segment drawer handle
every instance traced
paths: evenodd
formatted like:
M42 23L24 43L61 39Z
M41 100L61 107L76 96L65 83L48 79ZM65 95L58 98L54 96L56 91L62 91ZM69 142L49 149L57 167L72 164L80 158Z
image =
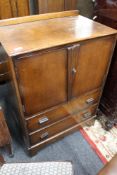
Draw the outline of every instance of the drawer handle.
M47 138L49 134L50 133L46 132L44 133L39 137L42 139Z
M47 116L44 117L40 119L39 120L39 124L42 124L48 122L49 120Z
M91 117L91 112L87 112L83 114L83 118L87 119L87 118Z
M94 102L94 98L90 98L86 100L86 103L89 104L93 104Z

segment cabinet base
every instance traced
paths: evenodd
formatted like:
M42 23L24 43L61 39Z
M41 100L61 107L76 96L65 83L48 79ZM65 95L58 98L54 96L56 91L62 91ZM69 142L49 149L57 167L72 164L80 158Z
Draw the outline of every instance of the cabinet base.
M44 141L37 144L28 148L28 154L29 156L33 156L37 154L38 151L44 147L48 146L48 144L53 143L62 138L63 138L68 135L80 130L85 123L92 121L94 121L94 120L96 116L94 116L90 118L84 122L83 122L72 127L60 133L59 133L52 137L45 140Z

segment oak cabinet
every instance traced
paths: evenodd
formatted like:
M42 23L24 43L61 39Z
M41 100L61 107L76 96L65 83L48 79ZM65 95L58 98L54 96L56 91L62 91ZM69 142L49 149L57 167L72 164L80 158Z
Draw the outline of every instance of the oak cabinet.
M22 128L23 134L27 149L32 156L42 147L70 133L79 129L83 123L95 117L97 109L111 61L111 56L115 45L116 37L116 30L104 26L79 15L77 11L66 11L68 12L63 12L34 16L33 18L29 17L25 17L18 20L3 21L4 25L0 30L0 37L4 52L4 56L6 56L8 60L13 84L14 84L14 94L17 100L16 106L19 110L19 124ZM13 26L15 30L11 30ZM6 38L6 33L8 34Z

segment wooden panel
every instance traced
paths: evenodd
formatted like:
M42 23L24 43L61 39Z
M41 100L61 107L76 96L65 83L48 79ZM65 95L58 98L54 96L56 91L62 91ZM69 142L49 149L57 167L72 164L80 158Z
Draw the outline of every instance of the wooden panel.
M38 10L39 14L47 13L48 9L48 5L47 4L48 0L38 0L38 6L39 12Z
M72 97L75 97L80 95L84 93L100 87L103 85L107 71L108 65L109 64L112 51L113 48L114 38L107 38L109 37L102 39L97 39L92 41L88 41L81 44L80 49L80 51L78 47L78 54L76 54L76 59L78 59L78 60L75 67L76 71L75 76L73 74L73 80L72 93Z
M56 11L60 12L58 11L64 11L64 0L53 0L55 1L51 0L48 0L48 12L58 12Z
M64 0L53 0L55 1L51 0L38 0L39 8L39 13L46 13L55 12L64 11Z
M97 106L90 108L80 113L73 115L73 116L63 120L52 126L47 128L40 131L34 132L36 133L31 133L30 135L30 139L31 145L32 145L47 139L48 138L49 138L57 134L58 133L62 132L69 128L74 126L81 122L83 122L85 120L90 118L91 117L93 116L91 115L95 115L96 107Z
M86 95L80 97L80 98L72 100L71 102L65 104L60 106L61 107L57 107L54 109L50 109L50 110L45 112L38 115L33 116L26 120L27 122L28 131L31 132L35 130L40 129L56 122L63 119L68 117L70 115L76 113L81 110L83 110L89 107L94 104L98 103L100 96L100 91L94 91L96 92L86 94Z
M77 0L53 0L55 1L51 0L38 0L39 12L40 13L56 12L67 10L73 10L77 9Z
M18 17L23 16L25 16L30 15L29 8L29 0L19 0L15 1L17 2L16 6L17 4L17 15Z
M37 54L24 58L20 58L20 59L16 61L17 72L20 91L22 95L22 99L23 103L25 106L25 114L28 115L34 114L38 112L53 106L55 106L67 100L67 51L64 49L59 49L61 50L56 50L49 52Z
M9 0L0 0L0 19L12 18L10 17L14 16L12 14L12 8Z
M10 0L12 1L8 0L0 0L0 19L4 19L16 17L22 16L29 15L29 1L27 0Z
M65 0L65 10L73 10L77 9L78 1L79 0Z

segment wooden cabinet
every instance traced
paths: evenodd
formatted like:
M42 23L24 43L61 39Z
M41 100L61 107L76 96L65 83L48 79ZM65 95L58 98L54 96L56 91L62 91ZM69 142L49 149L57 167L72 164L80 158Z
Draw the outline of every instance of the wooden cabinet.
M0 36L4 51L4 55L8 56L8 60L13 82L15 89L16 97L18 102L17 106L20 112L19 118L20 122L19 124L22 128L23 132L23 136L28 150L32 155L42 147L80 128L83 123L95 117L97 109L110 64L112 52L115 45L116 37L116 30L104 26L79 15L76 11L72 11L68 12L61 12L52 14L40 15L32 17L25 17L19 20L10 20L10 23L3 21L4 25L0 30ZM17 24L13 26L15 30L12 30L13 23ZM8 34L6 38L6 33Z
M29 15L29 1L27 0L0 0L0 19L5 19L15 17L24 16Z
M77 0L53 0L55 1L51 0L38 0L38 13L44 13L57 12L67 10L73 10L77 9Z
M117 43L116 45L112 59L112 61L107 79L104 89L104 91L101 99L100 108L106 115L108 117L108 121L106 123L106 128L108 129L112 128L113 125L117 123L117 86L117 78L116 74L117 70ZM95 4L95 8L94 13L96 16L95 20L101 23L111 27L117 29L117 1L112 0L110 1L106 1L108 0L102 1L96 0Z

